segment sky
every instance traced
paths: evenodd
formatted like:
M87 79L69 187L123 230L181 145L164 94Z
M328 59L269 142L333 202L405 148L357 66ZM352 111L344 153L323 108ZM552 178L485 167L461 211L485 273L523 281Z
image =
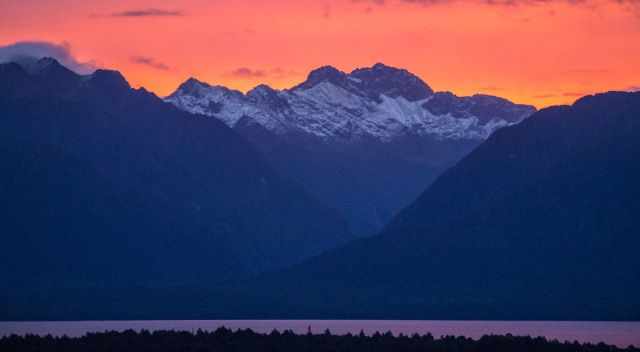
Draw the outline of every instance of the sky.
M67 63L80 72L102 67L120 70L134 87L143 86L161 96L168 95L188 77L245 91L263 82L279 89L290 87L304 80L309 71L320 66L331 65L347 72L379 62L406 69L419 76L436 91L450 91L459 95L482 93L501 96L516 102L532 104L540 107L574 102L579 96L603 91L640 89L640 0L261 0L158 0L102 1L58 0L0 0L0 60L19 49L62 52Z

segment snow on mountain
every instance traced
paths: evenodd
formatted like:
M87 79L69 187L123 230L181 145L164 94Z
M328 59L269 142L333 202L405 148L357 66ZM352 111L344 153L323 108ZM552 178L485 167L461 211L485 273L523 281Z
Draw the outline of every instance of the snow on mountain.
M306 81L290 89L277 90L265 85L260 85L246 94L220 86L210 85L191 78L185 82L165 100L181 109L191 112L218 118L233 128L244 117L279 135L296 134L302 133L326 141L354 142L365 139L373 139L387 142L407 135L432 137L436 139L451 139L484 140L499 128L520 122L535 111L535 107L514 104L504 99L486 95L476 95L469 97L458 97L449 92L436 93L418 77L407 71L380 64L367 68L357 69L348 74L329 66L322 67L311 72Z
M375 234L398 211L407 205L439 175L459 160L499 128L520 122L535 111L534 107L514 104L502 98L484 95L460 97L448 92L434 92L430 86L409 71L380 64L346 73L328 65L312 70L305 81L289 89L277 90L265 85L260 85L246 93L189 79L165 100L184 110L219 119L234 129L254 145L280 173L303 186L307 191L345 216L353 233L360 235Z

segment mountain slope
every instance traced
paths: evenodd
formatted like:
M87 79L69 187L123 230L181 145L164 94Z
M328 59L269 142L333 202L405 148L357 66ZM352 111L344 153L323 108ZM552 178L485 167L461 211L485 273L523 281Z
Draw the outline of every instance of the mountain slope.
M582 98L573 105L544 109L518 125L500 130L440 178L388 225L381 235L353 242L277 275L268 275L256 282L238 286L236 295L256 304L251 311L238 308L233 313L243 316L271 316L345 318L497 319L640 320L640 261L636 253L640 243L638 220L640 206L636 199L640 189L640 93L607 93ZM261 286L260 297L250 293Z
M219 86L213 86L190 78L165 100L184 110L214 117L232 127L255 145L277 171L294 179L311 193L346 216L354 233L362 235L375 233L400 209L408 204L438 175L465 155L497 129L520 122L536 110L532 107L514 104L501 98L483 95L459 97L447 92L435 92L418 77L407 71L380 64L367 68L357 69L350 73L344 73L330 66L321 67L311 72L306 81L290 89L279 91L262 84L245 94Z
M177 284L214 283L292 264L351 239L346 224L336 212L323 206L296 185L278 176L249 144L222 123L183 112L142 89L133 90L118 72L99 70L88 76L79 76L50 59L41 59L35 69L26 70L14 63L0 64L0 152L3 168L0 178L0 231L3 243L0 253L2 288L17 295L42 288L57 289L80 287L126 287L140 285L151 287L169 287ZM5 311L12 303L6 299L3 303ZM310 228L311 223L324 225Z

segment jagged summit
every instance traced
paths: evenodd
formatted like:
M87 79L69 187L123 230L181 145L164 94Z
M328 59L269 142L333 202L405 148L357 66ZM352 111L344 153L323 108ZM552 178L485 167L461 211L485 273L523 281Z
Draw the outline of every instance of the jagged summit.
M248 91L246 95L249 97L254 97L276 95L278 94L278 90L275 89L265 84L261 84Z
M40 59L32 58L26 58L20 59L17 63L22 66L29 75L38 76L53 81L58 80L69 80L78 77L79 75L63 65L54 58L50 57L45 57Z
M42 97L46 96L64 99L82 100L95 99L109 104L128 95L133 94L140 96L152 96L159 99L154 95L144 90L133 90L129 83L119 71L107 69L97 69L92 74L82 75L69 69L54 58L46 57L40 59L30 58L2 64L0 66L0 94L5 94L16 97L21 96L37 96Z
M34 75L41 74L45 74L49 72L60 71L71 71L62 65L55 59L51 57L44 57L39 59L34 57L29 57L26 56L14 58L14 63L20 65L27 73Z
M0 94L6 94L10 96L39 95L39 96L50 95L63 96L71 94L78 86L82 82L83 77L68 69L53 58L47 57L41 59L37 59L32 57L21 57L12 62L1 65L4 68L0 70L0 83Z
M381 63L378 63L370 68L363 68L355 69L349 76L360 83L363 90L367 91L369 95L376 98L382 95L396 98L400 96L410 101L415 101L425 99L433 94L433 90L423 81L415 75L404 69L395 68Z
M195 96L199 96L201 90L212 86L208 84L193 77L190 77L180 85L177 89L172 95L179 94L186 94Z
M332 66L323 66L313 70L310 72L306 80L295 87L291 88L292 91L299 90L305 90L310 89L321 83L326 82L330 83L336 86L341 87L345 89L350 89L350 83L347 74L339 70Z
M59 69L63 67L56 59L49 57L45 57L37 60L35 58L31 63L27 64L25 61L24 65L25 67L31 74L37 74L48 70L55 69Z
M185 82L181 84L180 88L188 89L192 87L200 87L204 86L207 87L211 87L208 83L201 81L193 77L189 77Z
M98 69L92 74L90 76L89 82L97 85L103 88L111 90L118 89L124 90L130 88L129 84L123 75L118 71L114 70Z
M372 67L358 68L349 73L343 72L331 66L323 66L311 71L306 81L292 88L292 90L305 90L310 89L321 83L326 82L341 88L354 94L365 96L378 102L382 102L381 95L394 98L401 96L407 100L414 101L424 99L433 94L433 90L419 78L406 70L397 68L380 63L376 63Z
M280 95L280 92L276 90L265 84L262 84L257 86L251 90L246 94L247 98L252 101L255 105L263 106L267 109L270 109L274 111L283 112L290 108L288 101Z
M326 65L313 70L312 70L308 76L308 81L320 81L327 80L327 81L343 79L346 75L345 73L330 65Z

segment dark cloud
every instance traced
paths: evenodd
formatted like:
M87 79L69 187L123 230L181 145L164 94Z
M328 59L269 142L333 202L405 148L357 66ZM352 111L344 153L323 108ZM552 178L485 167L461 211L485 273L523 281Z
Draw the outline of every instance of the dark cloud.
M362 3L379 5L383 5L387 2L384 0L350 0L354 3Z
M540 99L545 99L557 97L557 95L553 94L543 94L541 95L537 95L533 96L533 98Z
M134 56L130 58L130 61L136 64L144 65L155 69L162 70L166 70L164 71L171 70L169 66L151 57L143 56Z
M71 52L71 48L69 44L65 42L59 44L42 41L23 41L4 46L0 46L0 62L17 62L26 64L45 57L50 57L55 59L68 68L80 74L89 74L97 69L95 62L81 62L74 57Z
M184 12L180 10L171 10L155 8L148 8L144 9L137 9L115 12L107 14L94 14L90 17L130 17L134 18L147 17L180 17L185 16Z
M615 3L616 2L623 6L630 11L634 12L636 15L640 16L640 0L615 0Z
M252 69L245 67L240 67L230 72L230 75L235 77L242 78L258 78L265 77L267 76L267 72L263 70L259 69Z
M332 9L330 4L326 3L323 6L323 10L322 14L323 18L328 19L331 17Z
M254 69L246 67L241 67L231 71L226 74L226 76L245 79L249 79L264 78L268 77L276 79L281 79L299 75L298 72L291 70L284 69L279 67L270 69Z
M299 76L299 72L292 70L288 70L278 67L273 69L272 68L269 72L269 73L272 77L280 79L283 78Z

